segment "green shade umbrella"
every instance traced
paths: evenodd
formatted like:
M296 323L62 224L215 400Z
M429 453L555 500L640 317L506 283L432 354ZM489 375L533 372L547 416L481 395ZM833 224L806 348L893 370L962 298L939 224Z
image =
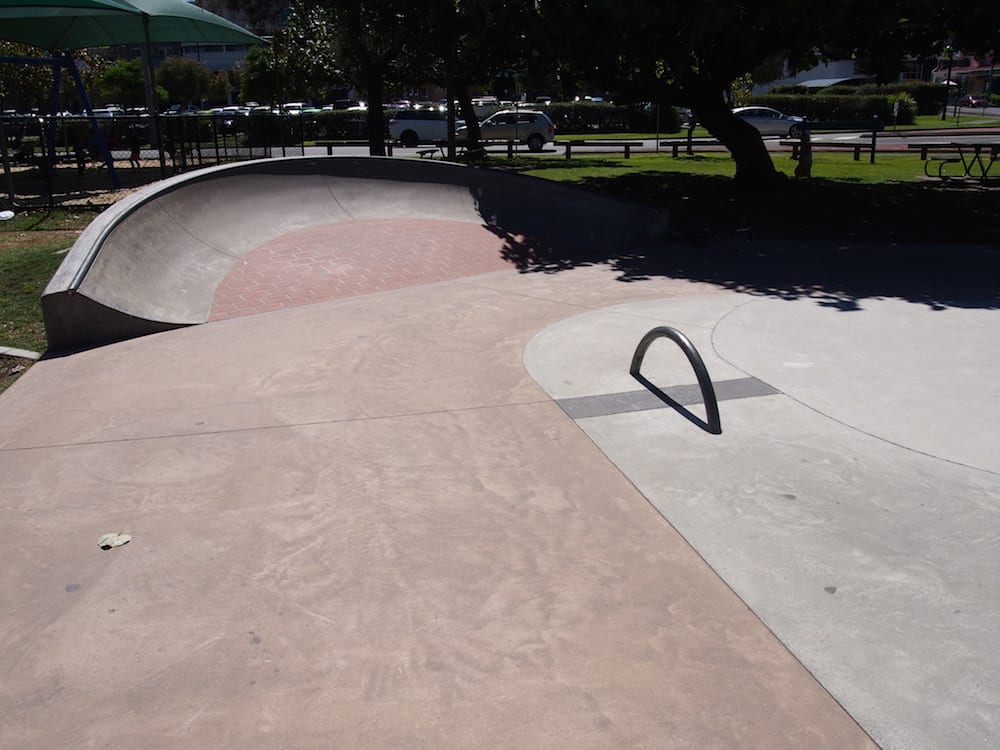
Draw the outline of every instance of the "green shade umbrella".
M151 43L208 43L255 44L264 41L234 23L182 0L0 0L0 40L22 43L52 52L94 47L143 44L145 62L144 71L147 105L151 114L156 112L152 66ZM110 172L114 172L110 157L104 149ZM96 123L92 125L98 138ZM73 74L79 80L74 67Z
M0 0L0 39L23 43L46 50L67 50L103 46L158 43L259 43L263 40L228 20L181 0Z

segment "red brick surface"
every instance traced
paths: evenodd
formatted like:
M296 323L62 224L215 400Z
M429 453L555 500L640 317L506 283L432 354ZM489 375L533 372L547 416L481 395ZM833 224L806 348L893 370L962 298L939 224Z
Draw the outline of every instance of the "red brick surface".
M451 279L514 267L502 257L504 241L484 226L472 223L421 219L348 221L293 232L269 242L241 259L216 290L210 320L218 320L425 283Z

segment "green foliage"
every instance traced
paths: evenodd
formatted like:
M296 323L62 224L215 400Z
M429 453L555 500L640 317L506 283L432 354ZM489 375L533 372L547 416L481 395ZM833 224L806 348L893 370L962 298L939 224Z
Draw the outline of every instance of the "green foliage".
M321 112L309 117L304 117L304 137L309 140L363 140L366 136L366 127L367 115L365 111L357 110L335 110Z
M256 45L249 50L245 59L237 69L236 76L239 83L241 101L273 102L275 92L274 51L270 45Z
M329 10L313 2L296 4L288 15L283 26L276 31L271 45L252 47L237 75L240 97L243 101L274 102L305 101L320 104L329 101L331 89L344 81L343 65L339 61L335 26Z
M855 96L904 95L913 101L918 114L933 114L940 111L947 93L946 87L941 84L914 81L886 84L866 84L858 86L833 86L822 90L822 94L833 96Z
M52 85L52 68L49 64L0 63L0 103L3 109L15 109L21 112L27 112L33 109L43 112L49 111ZM96 51L80 50L73 55L86 90L92 91L96 81L109 62ZM61 75L59 108L64 110L81 111L82 105L69 72L64 68ZM29 46L0 40L0 56L17 57L42 57L40 50Z
M155 73L157 84L162 87L168 92L170 101L175 103L200 102L211 95L214 77L210 70L201 62L187 58L179 57L169 57L157 68Z
M768 93L778 95L805 95L809 94L809 89L803 85L795 84L786 84L782 85L776 86L770 88Z
M139 57L131 60L121 60L107 67L100 75L97 80L97 91L100 97L106 102L112 102L130 106L137 106L145 103L145 89L143 63Z
M274 35L271 50L277 55L279 76L275 80L278 88L274 101L305 101L322 103L328 100L331 87L344 79L342 68L336 52L336 29L333 16L328 9L297 2L292 7L284 26Z
M893 113L890 118L896 125L905 125L915 123L918 112L918 106L916 101L909 93L897 93L889 97Z
M837 85L812 93L805 87L800 85L787 85L777 86L770 89L769 95L838 96L854 97L883 96L896 97L902 95L906 99L900 99L901 108L915 108L915 115L933 114L941 111L946 93L946 87L940 84L915 81L884 84L866 84L858 86ZM890 113L892 104L897 98L890 98ZM907 123L913 122L908 118Z
M906 94L861 96L857 95L818 94L798 95L766 94L753 97L751 102L755 105L772 107L786 113L805 117L814 121L834 120L845 121L866 121L878 116L885 123L893 122L893 106L898 101L900 106L896 123L903 125L912 123L916 115L916 105L913 99Z
M222 104L228 103L229 99L229 94L232 88L229 76L225 71L218 71L212 76L208 91L208 97L210 101Z
M47 101L51 88L52 76L51 67L39 65L27 65L19 63L0 63L0 103L3 109L15 109L22 112L27 112L33 107L43 111L48 109ZM38 56L38 50L28 46L9 42L0 41L0 56L21 57Z

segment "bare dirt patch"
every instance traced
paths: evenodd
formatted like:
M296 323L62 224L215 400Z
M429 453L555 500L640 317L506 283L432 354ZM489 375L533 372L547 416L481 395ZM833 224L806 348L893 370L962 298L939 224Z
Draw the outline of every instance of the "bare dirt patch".
M0 394L33 364L33 360L25 359L3 355L0 355Z

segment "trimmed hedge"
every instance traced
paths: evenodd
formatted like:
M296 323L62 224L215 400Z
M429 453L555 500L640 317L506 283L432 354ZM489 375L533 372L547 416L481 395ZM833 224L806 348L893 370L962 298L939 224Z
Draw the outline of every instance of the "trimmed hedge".
M946 87L941 84L919 81L908 81L899 83L887 84L843 85L828 87L812 95L803 85L788 85L776 86L770 90L769 95L846 96L850 97L865 96L894 96L904 94L913 99L916 106L916 113L921 115L934 114L941 111L947 94Z
M914 100L917 108L917 114L925 115L940 112L947 94L947 88L943 84L915 81L890 84L867 84L857 87L834 87L834 89L848 89L845 93L863 96L878 95L893 95L906 94Z
M868 95L809 94L804 95L769 94L753 97L750 104L772 107L788 114L802 116L812 121L834 120L843 121L866 121L877 117L887 123L912 124L917 113L916 102L908 94L880 95ZM899 105L898 116L893 120L893 108L898 101Z

